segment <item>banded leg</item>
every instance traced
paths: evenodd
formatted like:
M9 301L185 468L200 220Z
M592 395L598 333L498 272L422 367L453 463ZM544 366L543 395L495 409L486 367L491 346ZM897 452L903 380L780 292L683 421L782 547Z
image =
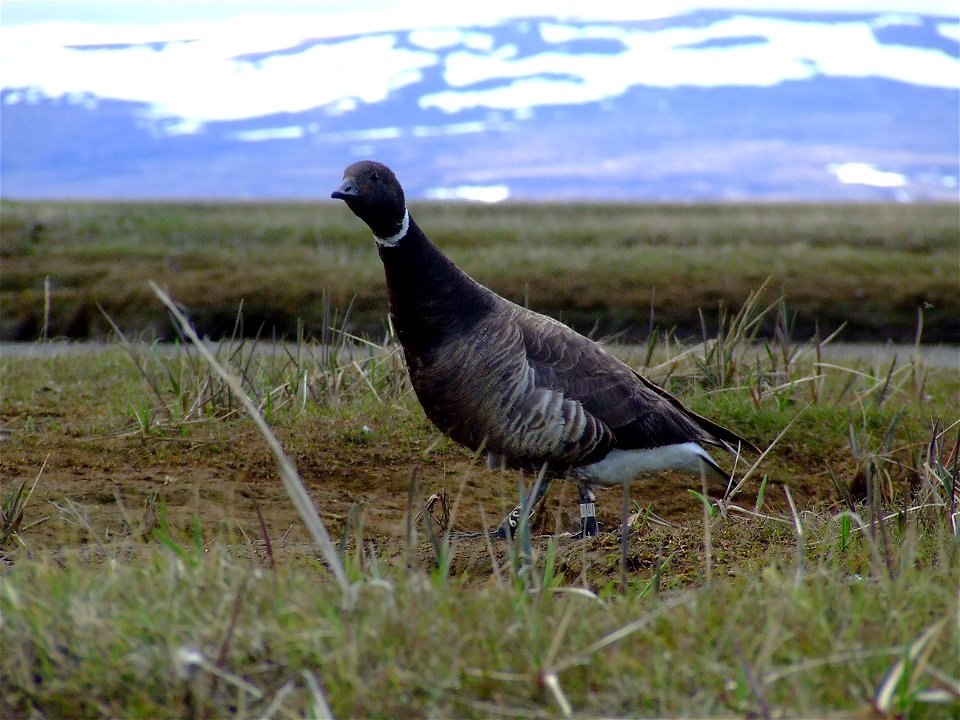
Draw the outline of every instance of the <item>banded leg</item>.
M522 504L517 506L508 514L499 527L492 535L504 539L508 537L513 537L519 525L520 519L524 505ZM531 518L537 506L543 498L547 491L550 481L550 477L543 477L536 489L535 495L529 498L527 504L527 520Z
M581 527L580 532L572 535L572 539L583 539L587 537L592 537L597 535L600 525L596 519L595 510L595 494L592 485L583 481L578 481L579 497L581 521Z

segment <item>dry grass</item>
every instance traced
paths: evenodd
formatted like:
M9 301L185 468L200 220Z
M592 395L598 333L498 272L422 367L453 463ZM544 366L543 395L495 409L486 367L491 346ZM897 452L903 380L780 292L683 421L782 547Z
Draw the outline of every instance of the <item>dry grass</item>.
M575 563L566 559L559 574L548 574L552 546L540 543L525 570L479 584L422 566L414 569L360 549L344 557L354 590L348 606L325 572L307 559L268 570L212 538L177 545L185 549L104 547L96 563L24 559L5 572L0 597L4 620L2 700L5 713L61 716L314 716L325 705L338 717L434 715L466 717L637 716L820 716L834 711L884 717L946 717L960 712L957 666L957 541L934 511L908 513L901 527L891 520L893 577L889 576L868 531L845 534L842 515L802 512L803 544L797 555L777 550L763 562L721 561L725 553L754 554L761 545L790 546L794 533L764 519L713 521L718 558L713 583L652 591L645 571L624 591L585 589ZM691 553L686 558L704 578L708 569ZM603 557L602 547L587 552Z

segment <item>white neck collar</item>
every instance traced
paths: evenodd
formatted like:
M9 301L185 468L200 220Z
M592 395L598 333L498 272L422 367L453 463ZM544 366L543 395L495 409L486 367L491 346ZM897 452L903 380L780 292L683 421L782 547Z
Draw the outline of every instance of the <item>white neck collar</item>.
M379 246L394 247L408 232L410 220L409 212L405 208L403 217L400 228L398 232L386 238L381 238L374 235L374 239Z

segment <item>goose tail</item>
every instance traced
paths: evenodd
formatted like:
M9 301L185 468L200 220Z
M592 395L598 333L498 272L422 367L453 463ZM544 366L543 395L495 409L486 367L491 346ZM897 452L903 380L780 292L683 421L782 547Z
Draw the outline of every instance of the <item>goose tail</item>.
M721 447L734 455L745 448L758 455L762 452L754 443L731 430L712 421L688 409L676 398L664 389L634 371L637 378L648 388L666 400L690 419L710 436L705 442Z

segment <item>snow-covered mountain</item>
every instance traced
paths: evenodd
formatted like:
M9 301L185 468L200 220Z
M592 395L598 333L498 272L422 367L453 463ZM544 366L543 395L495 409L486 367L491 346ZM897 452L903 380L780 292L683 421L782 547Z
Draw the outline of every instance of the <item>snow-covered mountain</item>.
M227 21L138 25L61 23L19 24L0 27L0 194L12 198L325 198L347 163L366 156L392 164L412 197L473 199L730 200L957 199L960 144L960 28L957 17L885 13L825 14L708 10L667 16L489 17L462 24L443 18L407 23L398 16L362 18L363 32L337 15L242 16Z

